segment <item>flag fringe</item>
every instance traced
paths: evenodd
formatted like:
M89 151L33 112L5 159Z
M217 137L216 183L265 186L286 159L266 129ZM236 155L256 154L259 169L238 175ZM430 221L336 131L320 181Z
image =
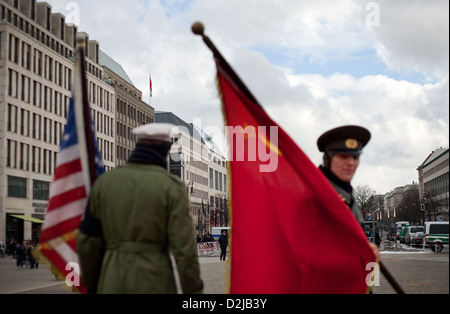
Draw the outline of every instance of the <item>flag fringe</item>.
M38 264L43 264L55 277L56 280L61 281L65 281L66 275L59 270L56 266L41 250L54 250L46 241L34 249L31 253L34 259L40 263ZM74 285L71 287L66 284L62 285L65 290L79 293L80 295L86 292L82 290L82 286L78 287ZM76 236L78 230L73 231L69 232L62 236L68 239L73 239L73 236L77 237Z

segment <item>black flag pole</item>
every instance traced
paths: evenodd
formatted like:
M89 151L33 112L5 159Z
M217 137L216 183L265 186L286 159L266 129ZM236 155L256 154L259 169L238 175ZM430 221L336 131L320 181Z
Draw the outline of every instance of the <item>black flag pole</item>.
M224 74L231 76L232 80L237 84L240 90L242 90L249 99L260 107L262 107L247 87L232 68L213 43L204 33L204 25L200 22L195 22L192 26L192 30L194 34L201 36L204 42L213 53L214 57L221 65L224 69L226 73ZM395 279L390 273L381 261L378 261L380 271L398 294L406 294L402 288Z
M81 98L83 117L84 133L86 141L86 145L88 160L88 167L90 179L89 185L92 186L97 177L96 171L95 160L94 139L92 135L92 130L90 106L88 96L88 91L86 74L85 51L86 47L84 37L82 36L77 36L77 61L81 77L81 86L80 84L81 91L79 91L78 95L81 95L82 99Z

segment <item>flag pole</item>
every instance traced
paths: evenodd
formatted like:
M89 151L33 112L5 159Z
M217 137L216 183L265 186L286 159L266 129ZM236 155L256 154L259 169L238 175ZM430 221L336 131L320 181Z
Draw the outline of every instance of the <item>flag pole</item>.
M404 290L402 288L391 274L380 260L379 262L380 270L381 272L391 285L398 294L405 294Z
M201 36L204 42L213 53L215 58L221 65L224 69L226 73L221 74L231 76L231 81L235 82L238 86L238 88L244 92L245 96L249 98L253 103L262 108L262 107L250 91L235 72L209 38L209 37L204 34L204 25L200 22L195 22L191 28L193 33L197 35ZM386 268L383 263L379 260L380 271L385 277L398 294L406 294L401 287L395 279Z
M90 112L90 108L88 96L87 83L86 73L85 54L85 44L83 36L77 36L77 66L80 72L81 77L77 77L74 79L81 79L78 86L81 90L79 94L77 94L82 96L81 102L82 108L78 108L78 110L82 110L82 117L77 117L80 118L76 121L83 121L83 130L88 159L87 162L87 166L89 177L88 184L89 182L89 190L93 184L96 179L95 156L94 147L94 140L92 136L92 126ZM81 103L77 101L73 105L78 105ZM81 139L79 139L80 143L85 142Z
M152 91L152 85L151 72L151 68L149 71L149 104L151 107Z

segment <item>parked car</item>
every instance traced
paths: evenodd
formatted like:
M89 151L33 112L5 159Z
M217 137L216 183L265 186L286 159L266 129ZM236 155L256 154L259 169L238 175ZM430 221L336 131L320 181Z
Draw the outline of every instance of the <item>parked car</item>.
M449 245L449 221L443 222L433 222L425 222L425 228L424 232L425 236L425 245L430 248L434 251L438 252L442 251L443 245Z
M396 231L396 236L395 237L398 242L400 239L401 229L400 229Z
M420 231L421 232L416 232L414 236L411 241L411 245L415 247L419 247L423 246L423 244L424 232Z
M405 243L406 236L406 232L408 228L409 226L410 228L410 225L406 225L402 227L400 235L400 243Z
M409 221L397 221L395 224L396 240L400 240L400 237L401 231L404 226L408 226L410 225Z
M424 227L422 226L410 226L406 228L405 235L405 243L408 245L412 245L412 241L415 236L417 232L422 232L424 231Z

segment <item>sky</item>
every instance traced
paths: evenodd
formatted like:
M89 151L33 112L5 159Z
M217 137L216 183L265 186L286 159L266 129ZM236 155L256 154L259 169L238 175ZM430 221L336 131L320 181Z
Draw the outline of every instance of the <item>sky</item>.
M190 26L199 20L205 27L205 33L211 39L272 119L291 137L316 166L322 163L322 155L317 148L317 138L331 128L350 124L364 126L370 130L372 137L360 158L360 165L352 182L353 186L368 186L378 194L388 193L397 187L419 182L417 169L434 150L449 145L449 2L445 0L383 0L377 1L343 0L83 0L75 1L47 0L54 13L59 12L66 16L66 23L75 23L79 30L89 34L89 39L98 41L101 49L122 66L136 87L142 91L144 100L157 110L172 112L185 121L210 132L217 144L225 149L226 144L223 133L213 131L225 129L215 80L216 72L212 54L200 37L193 34ZM150 72L154 94L150 98L149 85Z

